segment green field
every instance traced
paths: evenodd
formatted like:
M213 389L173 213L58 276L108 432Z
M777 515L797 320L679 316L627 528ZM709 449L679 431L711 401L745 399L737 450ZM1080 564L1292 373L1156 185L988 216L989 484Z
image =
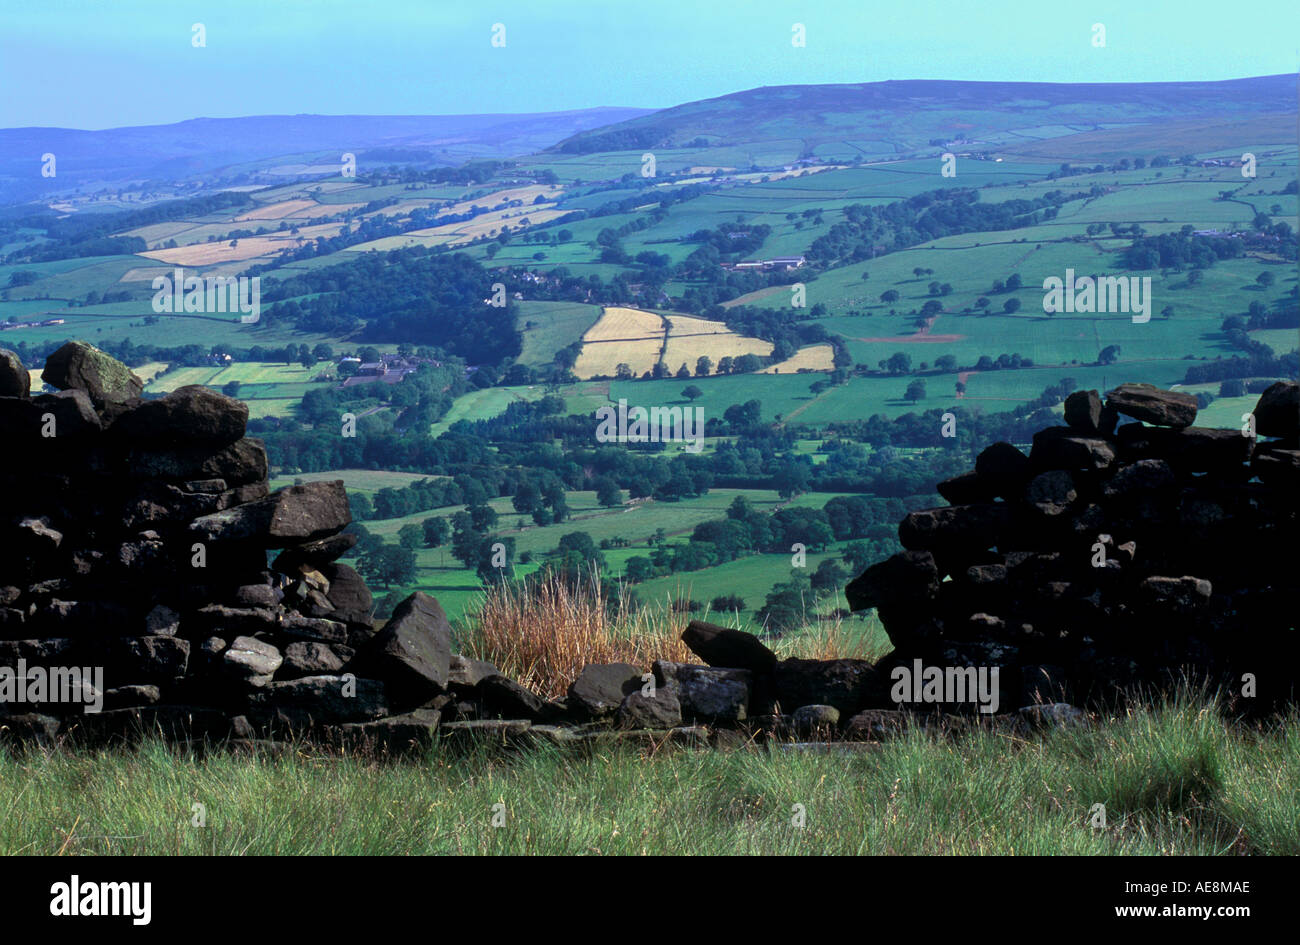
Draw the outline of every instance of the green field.
M294 407L310 389L335 384L322 378L332 372L333 365L322 363L307 369L300 364L236 362L224 367L175 367L146 383L146 392L166 393L187 385L204 385L220 390L228 383L238 382L237 398L248 403L252 419L274 416L292 416Z
M545 392L540 386L534 388L486 388L474 391L457 398L443 419L432 425L430 434L436 437L447 431L454 423L464 420L474 420L491 418L505 411L511 403L541 399Z
M580 340L584 334L600 317L600 306L575 303L526 301L519 304L519 320L523 341L523 350L518 359L520 363L537 367L549 366L558 350Z
M773 490L712 489L705 496L673 502L641 500L610 509L599 506L592 491L567 492L565 496L572 516L563 523L539 526L513 510L510 497L494 498L487 503L500 515L495 533L516 539L516 553L531 552L535 558L531 565L515 564L516 574L526 574L537 568L543 555L557 547L563 534L584 531L598 544L604 539L626 539L630 545L602 552L612 573L621 573L629 557L649 554L656 531L662 528L668 540L682 540L701 522L721 518L737 496L745 496L753 507L768 513L786 504ZM646 602L675 592L678 584L690 587L690 596L705 603L720 594L743 593L750 608L745 623L774 583L790 578L790 558L782 555L758 555L712 568L660 578L637 586L638 593ZM463 568L446 545L436 548L417 549L417 581L410 587L435 595L453 618L468 613L481 593L479 580L473 569ZM372 494L386 485L399 486L419 477L414 475L405 481L395 478L404 474L341 471L273 480L277 486L299 479L343 479L349 487ZM419 524L429 517L450 517L465 507L449 506L398 518L364 521L367 530L393 542L403 524ZM820 507L837 493L809 493L799 496L792 504ZM814 570L823 558L837 554L842 545L835 545L824 553L808 554L808 567ZM828 601L823 610L843 605L843 600ZM733 582L743 580L743 590L733 590ZM388 590L375 587L376 597L382 597Z
M291 476L273 476L270 480L271 490L301 482L309 482L343 480L348 492L357 492L371 495L385 488L403 488L414 482L430 478L437 478L415 473L409 473L380 470L344 469L315 473L302 473Z

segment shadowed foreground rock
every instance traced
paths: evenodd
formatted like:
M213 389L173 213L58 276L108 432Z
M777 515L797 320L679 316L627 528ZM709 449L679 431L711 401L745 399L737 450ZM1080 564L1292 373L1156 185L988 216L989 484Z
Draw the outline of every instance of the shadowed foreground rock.
M1217 681L1243 696L1242 706L1264 708L1295 698L1300 675L1295 578L1300 542L1297 514L1300 504L1300 386L1280 381L1262 395L1255 412L1256 439L1239 430L1195 429L1196 398L1140 384L1121 384L1102 402L1096 391L1076 392L1066 401L1066 424L1035 433L1029 464L1038 474L1012 491L1004 487L1016 465L1002 443L980 454L975 471L938 485L940 494L967 501L961 506L910 513L899 530L906 551L871 566L845 588L852 609L875 608L896 648L881 670L919 660L938 666L996 667L1015 708L1041 699L1107 703L1126 687L1165 687L1186 674ZM1153 425L1129 421L1112 430L1114 416L1137 418Z
M480 743L598 748L623 740L650 747L742 744L753 738L879 740L918 725L943 730L981 723L996 709L1017 732L1087 721L1075 704L1105 702L1123 685L1164 683L1186 666L1241 687L1248 673L1260 706L1292 697L1300 655L1294 601L1300 461L1300 403L1294 383L1269 387L1257 409L1258 441L1229 431L1193 429L1186 395L1123 384L1103 403L1094 391L1071 394L1065 426L1039 431L1029 455L1004 442L981 453L974 470L937 486L953 506L911 512L899 526L904 552L871 566L845 589L853 609L875 608L897 649L884 661L780 659L755 635L693 620L682 637L702 662L584 666L563 698L548 701L488 663L454 653L451 626L435 598L413 593L376 632L370 591L356 571L337 560L355 544L342 482L307 483L268 493L266 455L260 441L245 436L246 406L212 391L190 387L147 401L130 369L88 345L70 342L52 356L43 377L63 391L31 398L17 357L0 350L0 428L19 457L0 474L0 737L94 745L156 732L170 739L240 744L301 736L344 749L395 752L435 743L450 751ZM1113 424L1121 414L1168 425Z

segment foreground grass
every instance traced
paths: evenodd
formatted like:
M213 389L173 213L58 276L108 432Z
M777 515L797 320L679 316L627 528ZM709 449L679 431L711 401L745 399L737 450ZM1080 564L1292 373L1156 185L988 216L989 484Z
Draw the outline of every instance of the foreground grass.
M1294 717L1257 728L1224 721L1213 705L1186 700L1157 710L1139 710L1095 728L1052 731L1027 739L981 731L950 741L912 734L863 753L774 749L640 751L627 747L583 755L540 749L509 756L484 752L455 757L436 751L399 763L303 752L283 756L214 754L202 759L150 742L135 751L0 753L0 853L7 854L1026 854L1300 854L1300 758ZM1106 805L1107 827L1099 831L1088 824L1089 809L1099 803ZM493 827L494 805L504 805L505 825ZM205 806L206 824L195 827L195 803ZM797 804L807 813L804 827L793 826Z

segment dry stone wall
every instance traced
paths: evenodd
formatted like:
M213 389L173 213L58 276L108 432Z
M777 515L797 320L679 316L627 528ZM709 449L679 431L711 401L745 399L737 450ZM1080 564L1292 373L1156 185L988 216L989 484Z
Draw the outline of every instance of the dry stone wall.
M73 341L49 357L42 377L59 392L31 397L27 372L12 353L0 351L0 432L14 453L0 476L0 733L9 738L91 745L153 733L209 745L308 737L334 745L401 750L437 738L442 745L489 740L587 745L628 738L693 745L731 743L754 737L874 740L927 715L1003 712L1017 724L1077 718L1069 702L1102 702L1135 683L1165 683L1188 667L1239 685L1251 673L1262 705L1293 696L1299 652L1293 603L1300 467L1300 387L1279 383L1262 395L1247 432L1194 429L1195 400L1142 385L1075 393L1066 401L1066 425L1039 431L1028 455L1003 442L981 452L973 471L938 485L952 506L911 513L899 526L904 552L869 568L846 588L853 609L875 608L897 649L885 661L779 659L755 636L695 620L683 638L705 664L589 665L559 700L546 701L486 663L453 653L449 620L433 597L413 593L377 630L370 591L355 570L337 560L354 545L344 484L318 481L269 492L263 443L245 436L246 406L203 387L183 387L158 399L142 399L140 379L101 350Z

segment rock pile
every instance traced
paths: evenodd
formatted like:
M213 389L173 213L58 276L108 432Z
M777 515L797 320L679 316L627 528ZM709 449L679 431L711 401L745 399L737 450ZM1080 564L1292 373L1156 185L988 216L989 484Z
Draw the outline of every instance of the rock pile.
M374 636L370 593L354 570L335 561L356 539L340 532L351 520L342 482L319 482L268 493L266 453L260 441L245 437L247 406L203 387L183 387L159 399L141 400L142 382L124 365L90 345L72 341L49 357L41 378L60 391L31 398L26 369L6 351L0 359L0 428L16 459L4 469L0 503L5 565L0 576L0 672L0 708L11 731L30 730L41 736L74 731L94 739L119 733L142 722L221 735L253 732L254 723L318 717L345 720L385 714L381 693L358 679L356 699L335 701L336 680ZM267 549L283 549L270 567Z
M1035 433L1029 456L1005 442L980 452L974 470L937 485L951 506L910 513L899 526L902 552L870 567L845 589L852 609L875 608L896 649L881 672L921 660L924 665L999 668L1002 707L1017 707L1037 701L1108 702L1121 690L1167 684L1186 675L1222 682L1260 706L1294 699L1300 676L1300 648L1295 590L1300 499L1300 385L1280 381L1267 389L1239 430L1192 428L1198 407L1194 396L1141 384L1123 384L1101 398L1096 391L1076 391L1065 400L1065 423Z

